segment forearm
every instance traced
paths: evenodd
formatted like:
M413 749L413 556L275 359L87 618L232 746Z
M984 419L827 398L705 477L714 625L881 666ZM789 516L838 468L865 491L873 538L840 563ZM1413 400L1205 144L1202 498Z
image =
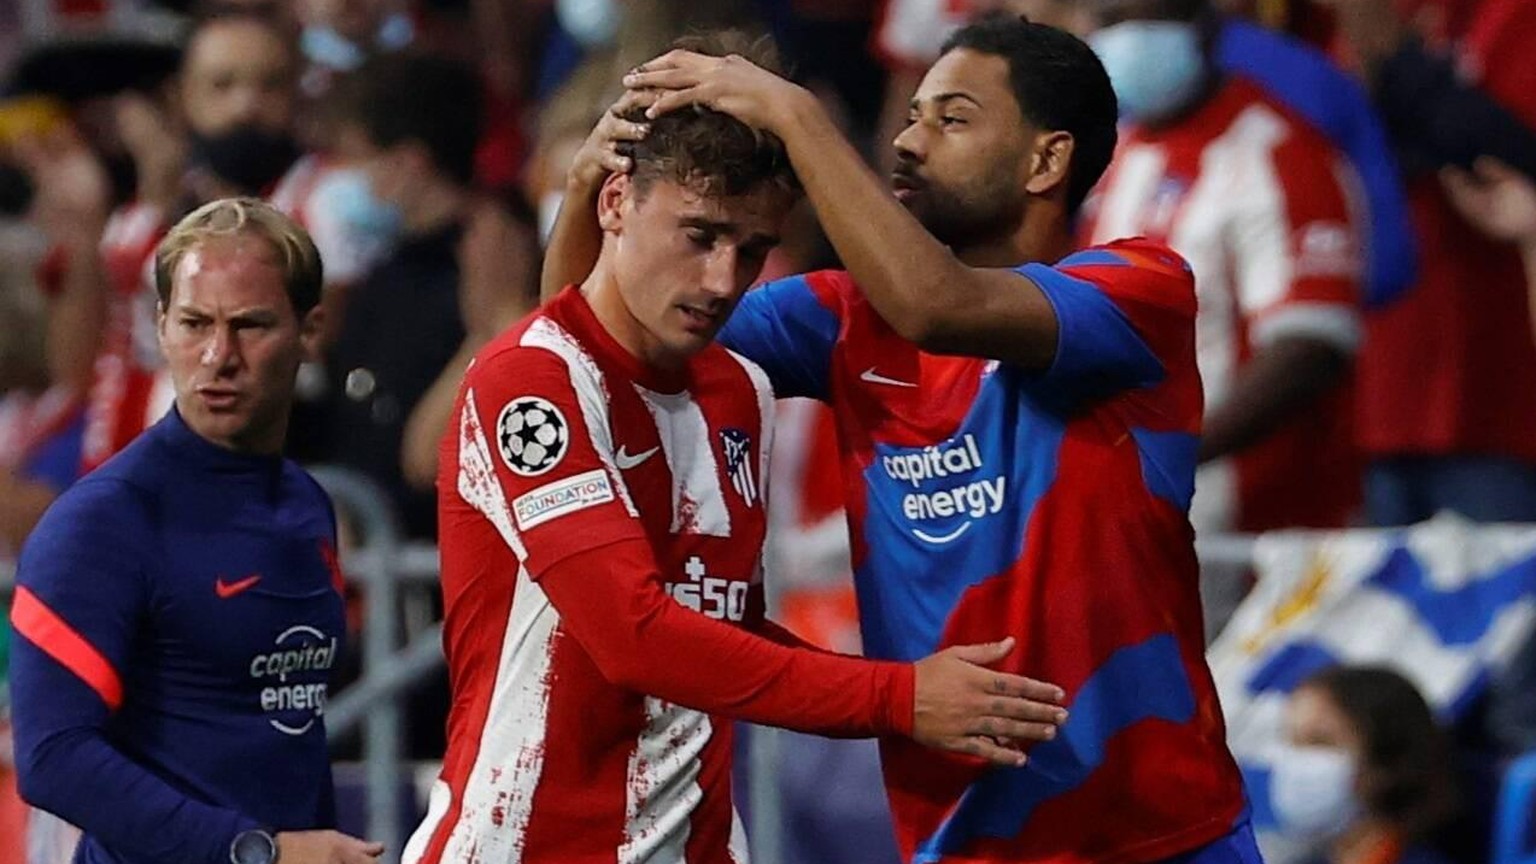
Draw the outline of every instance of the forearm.
M51 300L48 313L47 358L51 383L66 387L76 393L83 393L89 388L107 312L107 278L98 249L100 231L87 231L65 246L66 261L61 292Z
M1201 463L1225 457L1262 441L1294 416L1335 387L1348 369L1349 361L1341 351L1313 340L1297 339L1280 340L1262 350L1238 372L1224 401L1210 410L1205 420L1199 455Z
M228 844L237 832L257 825L240 813L192 799L121 752L101 729L109 711L99 696L25 638L17 639L12 657L13 721L19 791L25 800L72 823L113 849L127 853L137 860L213 863L228 860Z
M789 648L681 606L664 593L642 540L619 542L568 558L540 580L568 630L611 683L693 708L753 722L822 735L844 737L911 733L913 702L913 667ZM592 579L609 578L601 597L593 596Z
M485 340L470 335L413 410L404 428L401 455L403 476L409 485L420 490L432 490L436 480L440 442L448 427L464 372Z
M598 258L602 243L602 232L596 218L595 209L601 184L586 184L573 180L568 186L545 252L540 279L540 301L548 300L568 285L582 283L590 273Z

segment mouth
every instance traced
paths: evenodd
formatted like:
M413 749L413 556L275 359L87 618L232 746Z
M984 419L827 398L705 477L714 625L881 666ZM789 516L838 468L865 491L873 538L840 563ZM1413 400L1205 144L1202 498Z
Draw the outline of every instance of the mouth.
M723 310L712 311L703 307L686 304L679 304L678 308L684 317L684 328L691 333L699 334L712 332L717 329L723 318Z
M240 392L231 388L209 386L197 387L195 393L207 408L216 411L233 409L240 400Z
M916 176L898 170L891 174L890 183L893 193L898 199L904 201L921 192L927 184Z

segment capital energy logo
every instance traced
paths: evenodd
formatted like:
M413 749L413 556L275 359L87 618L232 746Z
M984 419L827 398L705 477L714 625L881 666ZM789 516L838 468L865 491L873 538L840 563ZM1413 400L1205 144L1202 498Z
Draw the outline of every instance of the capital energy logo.
M999 513L1005 504L1007 477L1000 473L986 477L986 466L974 435L966 434L959 439L921 448L882 448L880 463L883 472L901 492L900 513L908 523L907 528L914 537L933 545L947 545L966 533L974 521Z
M249 668L251 678L265 683L259 695L262 712L269 714L269 724L280 733L296 736L306 733L323 714L328 695L328 686L325 680L337 660L338 640L309 625L294 625L275 638L273 651L255 655Z

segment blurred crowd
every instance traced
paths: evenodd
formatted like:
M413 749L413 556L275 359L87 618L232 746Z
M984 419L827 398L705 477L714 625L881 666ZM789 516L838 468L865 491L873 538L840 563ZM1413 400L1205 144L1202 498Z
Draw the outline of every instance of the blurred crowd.
M59 491L115 453L168 409L171 395L157 353L151 253L167 227L199 204L228 195L265 196L309 228L324 256L327 326L322 354L304 368L288 452L303 462L346 465L377 482L414 539L434 539L436 454L460 374L479 346L536 304L541 241L559 207L570 158L619 91L619 76L690 30L731 26L771 36L794 76L828 101L882 174L904 158L890 143L907 120L910 94L949 31L974 15L1021 13L1086 37L1110 70L1125 122L1114 164L1085 206L1084 243L1141 233L1166 241L1195 268L1202 303L1196 340L1208 411L1193 521L1202 533L1413 524L1449 509L1476 521L1536 521L1536 93L1536 4L1523 0L1015 0L44 0L0 5L0 560L15 551ZM793 542L779 541L791 578L817 585L846 569L829 425L810 405L786 413L776 516ZM1418 716L1390 681L1356 681L1376 702L1350 702L1348 680L1328 679L1313 687L1314 739L1332 734L1363 748ZM836 264L809 211L800 213L765 277ZM811 603L797 623L828 643L853 647L846 616ZM1536 742L1536 717L1499 743L1512 752ZM419 755L440 755L440 722L425 720Z

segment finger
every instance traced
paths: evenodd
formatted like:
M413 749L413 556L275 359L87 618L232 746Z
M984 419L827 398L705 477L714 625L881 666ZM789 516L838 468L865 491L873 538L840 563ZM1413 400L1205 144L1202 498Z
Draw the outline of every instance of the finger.
M983 716L1060 725L1066 722L1070 713L1059 705L1041 701L1005 696L993 696L990 700L978 709L976 713Z
M647 107L660 95L660 91L653 89L626 89L625 91L609 110L610 114L620 117L634 110Z
M1027 763L1027 756L1023 752L999 745L990 739L982 736L968 736L946 746L946 749L977 757L1002 767L1020 767Z
M1058 726L1052 722L1028 722L1000 717L983 717L972 724L967 731L973 735L979 735L994 739L1011 739L1017 741L1051 741L1058 735Z
M649 71L659 69L675 67L699 59L703 56L683 49L672 49L664 54L643 63L636 67L632 72Z
M701 76L698 70L686 68L666 68L652 71L637 71L627 74L623 79L623 85L630 90L644 89L677 90L695 86L701 83Z
M638 122L622 119L615 117L611 117L604 121L603 137L614 140L637 141L644 139L651 129L648 123Z
M991 694L1059 704L1065 699L1065 692L1058 686L1022 676L990 670L986 670L984 684L986 691Z
M689 106L698 102L696 89L687 90L667 91L658 97L657 101L647 109L646 116L652 119Z
M958 658L977 665L988 665L998 662L1007 656L1012 650L1015 642L1011 636L997 642L957 646L949 650Z
M599 160L599 164L608 172L622 174L628 173L632 166L631 159L610 149L604 151Z
M383 854L385 850L385 843L375 841L366 843L363 847L363 852L368 856L376 858Z

